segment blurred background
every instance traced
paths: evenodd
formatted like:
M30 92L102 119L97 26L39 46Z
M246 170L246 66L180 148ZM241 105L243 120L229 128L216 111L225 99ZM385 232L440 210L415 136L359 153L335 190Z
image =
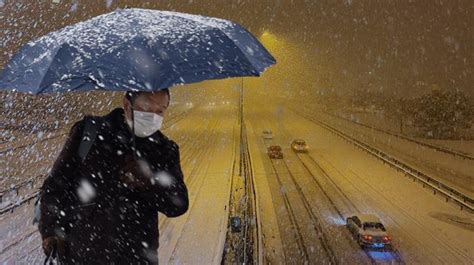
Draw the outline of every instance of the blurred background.
M258 249L244 246L263 246L267 263L301 263L318 261L325 264L348 263L385 264L472 264L474 259L472 248L474 220L465 205L472 210L474 189L473 163L474 159L474 1L468 0L209 0L0 0L0 64L2 68L21 46L52 31L121 8L135 7L183 12L228 19L240 24L252 32L277 59L277 63L257 78L238 78L184 85L171 89L172 106L164 122L164 132L181 145L183 168L194 205L186 217L174 220L160 219L161 241L160 261L172 263L231 264L247 261L243 256L256 254ZM71 125L86 114L105 114L122 104L122 93L82 92L34 96L0 91L0 262L39 263L42 259L39 234L33 225L33 199L61 148ZM346 217L355 213L373 213L381 218L394 238L394 252L364 252L345 228ZM306 140L308 153L298 155L290 144L296 139ZM251 221L241 231L235 232L231 220ZM280 146L281 160L273 159L270 146ZM429 181L417 183L421 175Z
M1 0L0 65L4 65L19 47L31 40L63 27L119 8L136 7L185 12L229 19L241 24L257 36L280 62L257 80L249 79L248 87L259 86L251 91L295 101L307 100L305 104L337 111L342 115L356 115L358 119L373 119L365 116L382 115L394 120L392 128L403 132L403 126L407 127L405 132L428 138L472 138L472 133L467 129L472 121L473 89L474 23L473 19L474 3L469 0L458 0L384 1L368 0L356 1L348 0L332 1L277 0L203 1L190 0L156 1L93 0L44 0L38 1L16 0ZM49 95L39 104L52 109L68 107L75 110L48 113L67 116L67 121L81 116L85 109L97 107L109 108L108 104L101 103L96 106L74 102L76 95ZM16 110L34 103L34 98L2 93L3 125L14 126L15 122L6 120L25 114ZM444 125L454 130L436 128L429 123L457 120ZM423 108L422 104L413 104L413 101L440 106L440 110ZM49 114L36 106L30 109L40 116ZM199 87L213 87L209 83L203 82ZM40 119L46 121L59 119L55 117ZM179 96L181 88L173 91ZM22 100L12 100L19 96ZM35 127L30 124L24 128Z

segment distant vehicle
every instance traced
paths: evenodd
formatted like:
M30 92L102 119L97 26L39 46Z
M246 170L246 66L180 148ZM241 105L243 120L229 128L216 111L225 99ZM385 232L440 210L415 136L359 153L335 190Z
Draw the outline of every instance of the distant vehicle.
M291 146L291 147L294 152L301 153L307 153L308 151L308 147L305 141L301 139L296 139L292 141Z
M283 159L283 157L282 148L279 146L271 146L267 149L269 157L272 159Z
M392 238L388 235L384 226L378 217L374 215L368 214L359 214L346 218L346 224L349 230L354 236L357 240L357 243L363 248L369 248L384 249L388 250L392 249Z
M263 130L262 135L263 139L273 139L273 135L271 130Z

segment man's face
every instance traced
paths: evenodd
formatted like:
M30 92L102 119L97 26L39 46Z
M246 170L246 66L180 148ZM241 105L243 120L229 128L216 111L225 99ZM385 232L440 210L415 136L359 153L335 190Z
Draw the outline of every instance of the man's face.
M134 106L134 110L146 112L150 112L155 113L163 117L165 116L167 109L169 105L169 98L166 92L157 92L153 93L144 93L140 94L136 99L135 97ZM124 96L124 109L126 110L126 114L130 119L131 115L131 110L132 110L130 101L128 101Z

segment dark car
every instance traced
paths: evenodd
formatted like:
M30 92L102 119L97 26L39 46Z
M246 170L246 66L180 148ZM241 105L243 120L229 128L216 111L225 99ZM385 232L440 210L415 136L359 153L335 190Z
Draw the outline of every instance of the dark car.
M270 158L273 159L283 159L283 157L282 148L279 146L270 146L269 148L268 146L267 152Z

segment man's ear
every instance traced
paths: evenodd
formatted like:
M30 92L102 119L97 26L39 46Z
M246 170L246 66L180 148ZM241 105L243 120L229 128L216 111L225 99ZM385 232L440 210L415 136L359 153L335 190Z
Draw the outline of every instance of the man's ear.
M129 113L131 110L131 104L129 100L125 97L123 97L123 104L125 113Z

